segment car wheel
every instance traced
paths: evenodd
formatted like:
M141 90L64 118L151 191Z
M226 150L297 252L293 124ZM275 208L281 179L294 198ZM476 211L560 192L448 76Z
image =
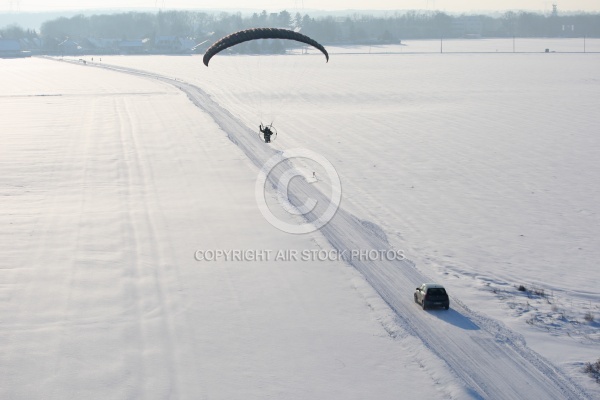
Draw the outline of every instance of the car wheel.
M446 306L444 307L446 311L447 310L449 309L449 306Z
M416 294L414 294L414 302L418 304L418 299Z
M422 304L422 309L425 310L427 309L425 301L423 299Z

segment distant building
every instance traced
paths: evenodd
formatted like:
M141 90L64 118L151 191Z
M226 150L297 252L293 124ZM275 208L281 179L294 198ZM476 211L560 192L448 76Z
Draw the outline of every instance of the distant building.
M108 54L117 53L119 50L119 44L121 41L121 39L107 38L101 38L89 37L84 40L85 46L93 52L99 54Z
M29 56L29 53L22 51L20 43L18 40L8 39L0 39L0 58L5 58L24 57Z
M145 40L125 40L118 43L119 52L122 54L142 54L146 52L145 44Z
M62 55L72 55L81 54L82 52L82 47L76 42L75 41L68 38L62 42L58 44L58 47Z
M44 43L42 39L38 37L33 37L31 38L23 38L19 39L19 42L22 50L34 52L39 53L42 48Z
M197 40L196 39L179 37L179 39L180 47L179 48L182 53L189 53L193 52L198 44Z
M154 49L159 52L175 52L178 47L179 43L176 36L156 36L154 43Z
M155 52L164 53L191 53L198 43L194 39L174 36L156 36L154 43L154 48Z

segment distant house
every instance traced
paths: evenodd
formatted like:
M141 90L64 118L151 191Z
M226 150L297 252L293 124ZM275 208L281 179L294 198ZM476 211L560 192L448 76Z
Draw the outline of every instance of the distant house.
M8 39L0 39L0 58L7 58L22 57L26 57L30 53L22 51L20 43L18 40Z
M205 40L195 45L190 49L191 54L192 53L197 54L201 54L205 53L212 43L208 40Z
M58 47L60 51L63 55L73 55L82 53L82 47L76 42L68 38L62 42L58 44Z
M156 36L154 43L154 51L161 53L192 53L194 49L198 43L195 39L173 36Z
M181 38L180 36L179 41L179 46L180 52L186 53L190 53L194 51L197 45L198 45L197 40L190 38Z
M87 37L84 42L87 48L88 48L93 52L99 54L110 54L115 53L119 51L119 44L121 41L120 39L108 38L101 38Z
M177 45L177 37L173 36L156 36L154 43L154 49L159 52L174 52Z
M41 38L37 37L32 37L34 38L21 38L19 41L22 50L34 52L40 52L43 46L43 41Z
M125 40L118 43L119 52L122 54L141 54L146 52L145 45L145 40Z

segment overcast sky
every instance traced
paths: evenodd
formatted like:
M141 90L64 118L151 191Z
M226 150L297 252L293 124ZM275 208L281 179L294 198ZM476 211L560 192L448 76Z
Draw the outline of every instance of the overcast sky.
M600 12L600 0L557 0L553 1L539 0L124 0L0 0L0 12L15 11L49 11L81 9L134 8L161 8L170 9L179 8L200 9L204 8L233 9L264 9L270 11L313 9L324 10L345 10L349 9L364 10L383 10L432 9L450 12L495 11L517 10L550 11L553 3L558 4L559 11L577 11Z

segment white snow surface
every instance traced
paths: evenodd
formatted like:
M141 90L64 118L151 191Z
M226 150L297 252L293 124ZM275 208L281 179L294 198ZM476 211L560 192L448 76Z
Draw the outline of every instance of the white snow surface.
M382 322L393 317L356 271L341 262L277 262L273 259L261 262L196 262L195 251L203 249L318 249L326 244L319 235L300 236L284 234L267 223L257 209L253 191L257 170L209 117L191 103L184 93L170 85L124 74L42 59L2 60L2 131L1 242L0 398L5 399L143 399L382 398L397 398L398 393L422 391L432 398L464 392L441 363L413 337L394 341Z
M2 60L1 98L6 114L2 121L0 217L5 228L0 234L2 318L0 364L2 398L397 398L412 393L433 398L586 398L600 395L597 384L581 372L582 364L600 357L598 325L600 301L597 262L600 251L599 191L600 117L595 109L600 99L599 54L472 54L401 54L392 48L369 54L365 48L334 48L328 65L320 56L216 56L207 69L198 57L105 57L85 65L39 59ZM254 184L260 164L278 150L306 147L328 158L338 171L343 185L342 207L332 222L316 233L296 236L277 231L262 218L254 200ZM335 261L196 262L194 252L200 249L328 250L332 249L401 248L410 261L366 263ZM425 312L412 303L412 290L425 279L444 283L451 294L451 310ZM311 184L295 182L290 197L326 197L324 181ZM274 122L280 135L269 148L253 134L259 122ZM531 289L524 294L515 289L520 284ZM584 312L597 317L586 322Z

